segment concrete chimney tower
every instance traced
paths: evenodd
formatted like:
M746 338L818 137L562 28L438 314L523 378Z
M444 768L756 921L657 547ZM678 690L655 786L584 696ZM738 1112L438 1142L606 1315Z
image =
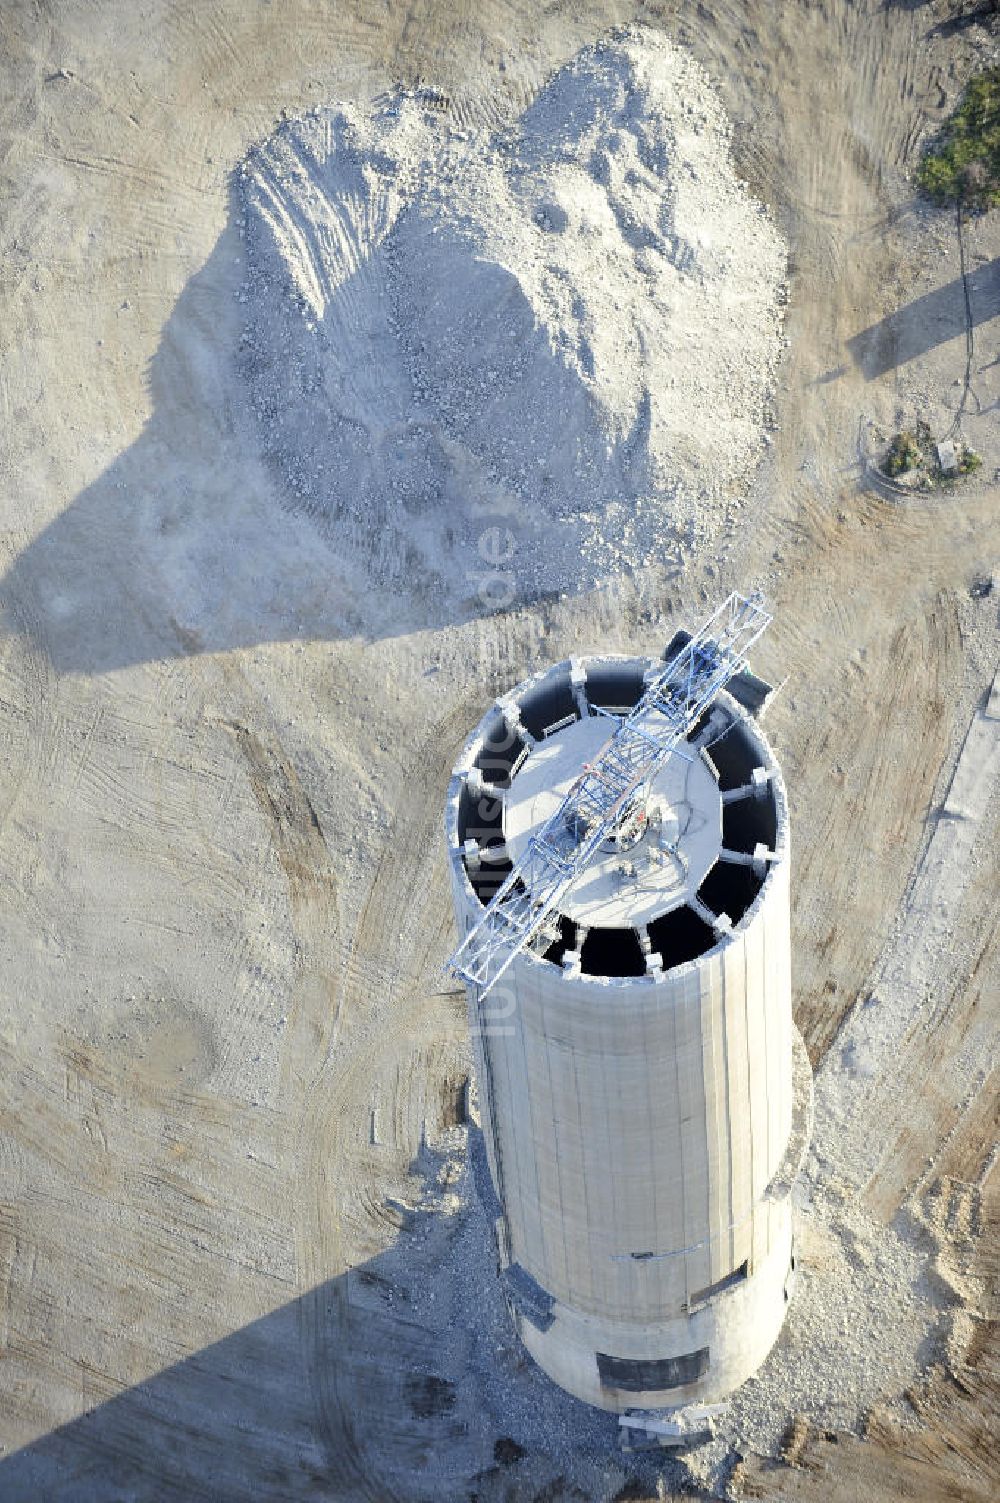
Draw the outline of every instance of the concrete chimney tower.
M755 717L769 689L742 665L704 708L643 789L641 800L602 843L494 985L467 984L483 1139L478 1188L493 1217L501 1277L516 1329L536 1362L556 1383L583 1401L619 1413L710 1403L731 1392L760 1366L780 1332L794 1266L791 1188L809 1138L812 1083L808 1057L792 1021L789 940L789 835L786 793L775 757ZM520 685L488 711L462 752L449 789L446 826L458 932L469 936L512 869L525 871L519 891L531 883L528 847L665 666L653 659L601 656L564 661ZM670 659L692 639L680 632L663 658Z

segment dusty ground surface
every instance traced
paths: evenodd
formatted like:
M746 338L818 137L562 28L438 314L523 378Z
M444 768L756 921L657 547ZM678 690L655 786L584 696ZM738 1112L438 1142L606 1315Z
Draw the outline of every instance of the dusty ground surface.
M439 814L450 760L487 698L543 661L593 646L652 649L730 584L764 583L778 611L759 667L787 684L768 719L794 803L796 1015L818 1069L860 1082L866 1151L812 1172L852 1226L922 1224L951 1307L950 1335L913 1376L906 1420L890 1390L847 1432L790 1408L784 1459L747 1452L728 1482L751 1497L989 1499L996 1419L996 1024L1000 969L996 795L979 800L967 839L937 842L957 759L997 668L997 595L977 588L999 564L1000 326L989 322L996 216L968 227L976 342L962 431L985 461L976 483L906 502L873 486L859 461L859 425L925 417L943 431L962 397L967 338L954 225L916 205L907 172L991 39L981 28L941 34L942 4L553 4L63 3L0 10L0 503L4 509L0 694L4 989L0 1043L0 1499L647 1497L668 1489L551 1407L549 1431L500 1432L488 1385L471 1428L441 1371L433 1271L456 1241L472 1258L476 1226L463 1216L456 1120L466 1065L462 1003L438 979L450 936ZM376 639L344 634L324 543L307 516L289 510L251 440L237 360L246 269L234 214L232 170L281 113L423 83L468 124L526 105L551 71L608 27L637 17L685 43L710 72L735 122L739 167L775 214L792 254L786 349L766 464L713 554L570 601L518 598L519 561L505 561L516 597L506 613L434 621L401 590L392 627ZM923 902L935 909L939 861L956 862L958 893L919 958L920 998L905 1031L843 1023L856 1003L901 995L898 950ZM828 1249L805 1238L804 1281L821 1294ZM492 1355L473 1334L468 1369L487 1374ZM191 603L211 602L210 631L191 628ZM497 1329L497 1373L518 1362ZM422 1265L429 1279L415 1291L398 1270ZM470 558L472 589L494 562Z

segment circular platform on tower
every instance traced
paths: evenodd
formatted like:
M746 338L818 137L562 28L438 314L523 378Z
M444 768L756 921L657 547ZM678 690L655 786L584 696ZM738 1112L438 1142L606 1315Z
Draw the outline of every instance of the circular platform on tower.
M669 758L655 778L634 835L620 844L609 840L559 902L559 909L567 918L587 926L621 927L647 924L693 897L718 858L722 847L722 804L718 782L703 758L686 745ZM617 726L612 719L594 716L567 725L538 744L520 769L504 801L503 830L510 858L518 862L529 841L552 815L587 764L595 761Z

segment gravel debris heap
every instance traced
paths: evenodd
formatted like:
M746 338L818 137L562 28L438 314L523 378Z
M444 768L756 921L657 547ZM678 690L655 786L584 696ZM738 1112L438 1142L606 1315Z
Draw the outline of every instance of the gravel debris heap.
M360 578L408 595L428 616L506 603L480 588L498 546L520 599L585 586L623 569L675 559L686 545L710 542L758 459L780 342L786 254L774 222L735 175L725 114L702 68L666 39L635 28L583 53L554 77L517 122L491 132L462 129L425 93L395 95L368 112L345 105L286 122L247 158L239 177L250 276L241 293L248 314L242 356L264 452L296 504L307 509Z
M885 1226L868 1214L847 1185L831 1175L821 1149L811 1152L799 1187L796 1228L798 1284L776 1346L758 1373L729 1398L717 1419L714 1439L676 1456L658 1449L627 1456L620 1449L616 1417L572 1399L537 1368L516 1336L502 1296L489 1221L475 1191L471 1160L484 1153L478 1128L455 1128L426 1149L413 1171L405 1227L388 1248L352 1278L351 1301L359 1311L351 1339L376 1366L405 1348L408 1361L447 1405L437 1451L429 1449L421 1478L393 1471L412 1462L406 1439L408 1407L395 1414L358 1412L359 1433L379 1452L385 1481L408 1488L413 1498L459 1497L474 1477L481 1498L512 1496L515 1485L541 1489L554 1478L572 1477L584 1496L610 1501L629 1478L643 1486L642 1496L683 1493L695 1486L703 1497L728 1498L738 1460L749 1453L778 1458L792 1421L842 1433L863 1433L867 1414L876 1405L904 1426L914 1418L902 1394L933 1361L947 1360L962 1306L959 1276L944 1253L948 1237L926 1206L914 1204ZM491 1468L494 1445L507 1459Z

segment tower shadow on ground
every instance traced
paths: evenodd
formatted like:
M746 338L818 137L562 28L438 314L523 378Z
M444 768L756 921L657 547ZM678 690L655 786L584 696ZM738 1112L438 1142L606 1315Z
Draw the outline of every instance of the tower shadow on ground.
M0 1461L0 1497L7 1503L250 1503L286 1503L324 1499L468 1500L611 1495L640 1476L655 1497L656 1478L668 1463L659 1458L628 1460L618 1450L616 1421L563 1394L531 1361L513 1332L500 1292L487 1221L473 1193L466 1193L458 1213L419 1209L399 1213L399 1236L387 1250L118 1393ZM415 1166L426 1184L434 1179L445 1158L426 1148ZM93 1385L111 1389L114 1381L91 1374Z

